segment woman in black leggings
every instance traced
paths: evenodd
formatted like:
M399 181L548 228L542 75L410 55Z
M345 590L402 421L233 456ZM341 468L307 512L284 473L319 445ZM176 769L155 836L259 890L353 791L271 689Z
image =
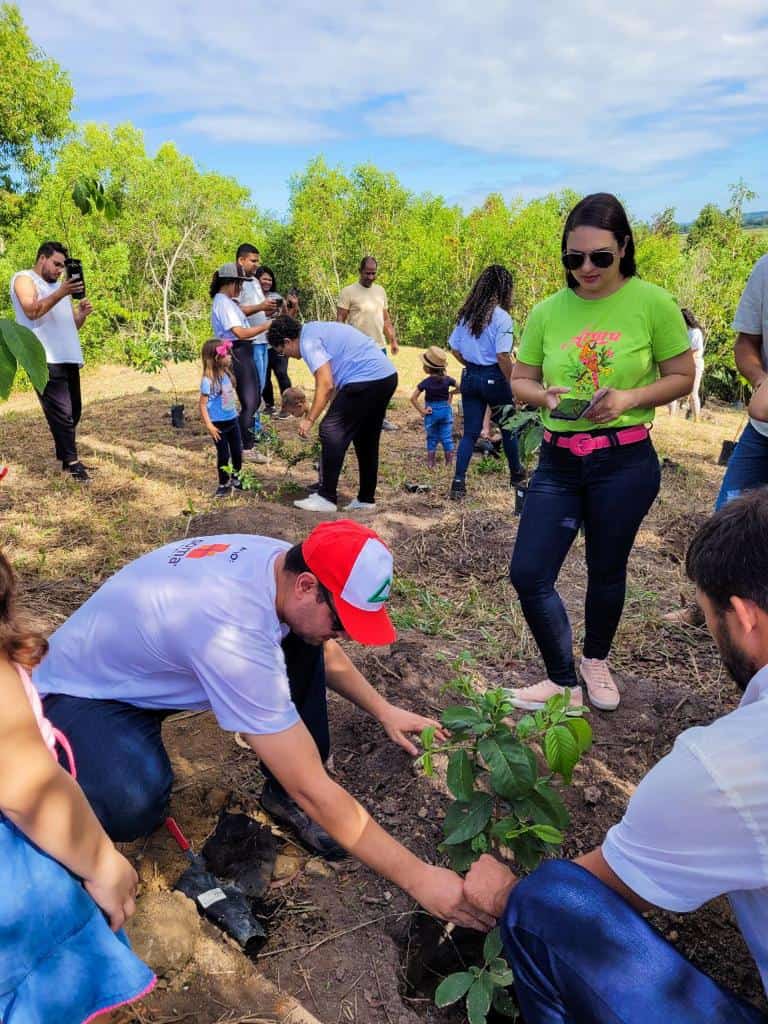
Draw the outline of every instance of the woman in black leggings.
M290 316L281 316L273 321L268 333L269 346L291 358L303 358L315 377L315 394L310 410L299 423L299 434L307 439L314 424L330 401L330 406L319 429L321 445L320 485L318 491L293 504L301 510L313 512L335 512L337 508L337 486L345 455L350 443L354 445L359 467L359 488L357 497L344 507L348 510L373 510L375 506L380 436L387 406L396 389L398 377L394 366L375 341L353 327L339 322L311 322L301 325Z

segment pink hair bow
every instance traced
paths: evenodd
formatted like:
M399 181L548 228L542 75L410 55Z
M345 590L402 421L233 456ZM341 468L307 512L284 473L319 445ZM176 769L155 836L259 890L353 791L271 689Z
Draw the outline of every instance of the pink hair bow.
M223 357L229 354L233 344L231 340L224 340L221 344L217 345L215 350L218 355Z

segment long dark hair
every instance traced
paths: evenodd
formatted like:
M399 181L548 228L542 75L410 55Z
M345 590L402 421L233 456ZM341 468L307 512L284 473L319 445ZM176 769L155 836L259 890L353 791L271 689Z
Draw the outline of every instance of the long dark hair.
M624 207L614 195L607 193L597 193L585 197L570 212L564 226L561 245L561 252L566 253L568 234L582 225L612 232L620 248L626 243L625 255L620 259L619 270L623 277L628 278L637 275L634 241L630 224ZM578 283L570 271L566 270L566 282L568 287L577 289Z
M38 664L48 649L48 644L42 632L32 618L16 607L16 579L10 564L4 555L0 552L0 649L7 657L29 669Z
M479 337L488 325L496 305L508 312L511 308L513 289L513 279L511 273L501 265L495 264L488 267L481 273L457 315L456 324L464 322L474 337Z
M682 308L681 312L686 324L689 329L697 329L703 331L702 325L700 324L695 316L689 308Z
M277 284L275 275L271 268L265 265L260 265L258 269L256 270L254 275L259 282L262 275L267 274L271 277L272 281L271 291L278 292Z

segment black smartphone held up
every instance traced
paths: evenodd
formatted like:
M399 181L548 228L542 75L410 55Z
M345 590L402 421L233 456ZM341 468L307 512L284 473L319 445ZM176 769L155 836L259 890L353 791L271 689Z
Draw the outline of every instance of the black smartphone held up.
M75 258L67 257L65 260L65 272L67 280L77 281L81 281L81 288L73 293L74 297L80 299L84 298L86 294L85 281L81 261Z
M549 413L552 418L572 421L579 420L592 403L590 399L581 399L565 397L561 399L557 407Z

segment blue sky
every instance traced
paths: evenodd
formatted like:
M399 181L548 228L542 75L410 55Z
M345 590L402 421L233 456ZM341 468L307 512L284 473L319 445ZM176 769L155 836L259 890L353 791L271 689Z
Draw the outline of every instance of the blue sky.
M223 8L193 0L47 0L46 4L24 0L19 5L35 42L70 72L76 91L76 118L112 124L130 120L144 131L151 151L168 138L205 168L232 175L251 189L255 202L264 209L286 212L288 178L318 154L347 168L368 161L395 173L410 190L433 192L470 209L492 191L526 200L561 188L617 192L639 218L673 205L680 220L690 220L705 202L727 203L728 185L742 177L758 195L750 209L768 209L768 27L763 2L706 0L676 9L666 0L613 4L584 0L579 5L553 0L524 5L506 0L370 1L356 6L329 0L322 6L288 0L278 8L239 5Z

